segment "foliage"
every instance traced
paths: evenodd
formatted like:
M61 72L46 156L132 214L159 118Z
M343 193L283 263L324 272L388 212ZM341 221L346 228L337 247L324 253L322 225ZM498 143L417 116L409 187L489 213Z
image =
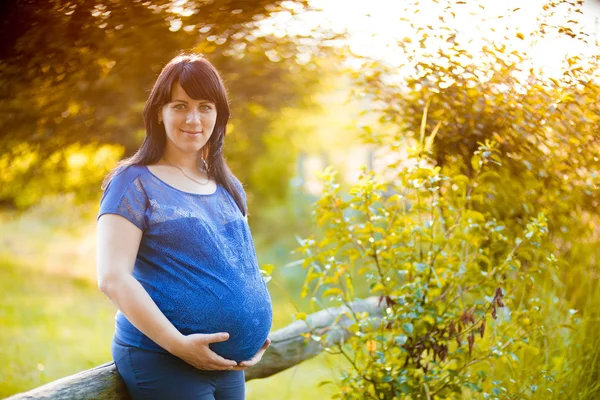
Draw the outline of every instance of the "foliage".
M532 352L539 352L545 336L544 329L539 323L538 313L542 300L528 298L523 292L535 293L534 282L542 276L552 273L556 260L544 245L547 229L544 214L531 216L528 224L519 232L507 232L503 225L486 213L476 211L472 205L482 202L493 190L485 179L496 172L489 165L500 162L492 142L481 146L473 157L474 177L428 165L420 156L414 166L402 169L392 180L382 181L372 172L364 170L359 182L350 190L348 200L342 200L332 169L324 174L326 187L315 211L319 226L325 227L323 239L311 237L303 241L300 249L305 255L304 264L308 269L303 293L346 304L355 297L354 283L364 279L368 286L368 293L380 296L380 302L385 303L385 317L379 321L365 314L346 313L353 323L349 330L355 334L349 349L342 346L329 350L344 355L355 369L342 374L340 398L447 398L464 391L479 392L491 396L514 394L522 389L509 381L517 377L507 371L496 372L492 369L502 364L514 367ZM552 382L535 379L539 388L550 387ZM550 372L541 376L552 379Z
M270 114L270 122L262 138L265 150L262 157L251 160L246 167L239 169L249 174L248 184L252 189L252 196L261 199L255 203L261 207L254 207L255 215L260 213L262 222L272 226L271 230L275 241L282 241L281 232L300 233L292 227L295 222L289 218L269 220L265 214L270 213L272 208L289 207L307 209L310 213L310 204L302 199L309 193L300 193L305 189L306 167L300 158L306 156L322 156L329 153L332 148L336 150L332 156L348 154L352 146L360 145L359 134L355 131L353 123L354 117L358 111L358 106L348 101L350 86L349 78L340 67L336 65L336 58L315 59L312 63L319 72L318 83L303 103L299 105L282 107L276 115ZM247 116L244 120L253 126L256 117ZM233 162L237 165L239 160L244 161L243 157L233 158ZM310 219L301 219L305 226L310 224ZM295 188L294 192L288 192L290 187ZM288 198L282 201L289 194ZM281 225L281 229L276 228Z
M421 129L423 108L428 109L425 127L428 132L436 131L435 146L431 147L431 158L440 166L450 163L462 163L466 176L473 176L469 160L481 141L496 140L504 159L506 178L517 184L500 195L493 207L499 219L522 223L527 210L545 211L552 207L553 216L549 221L552 228L558 229L574 217L572 206L551 207L557 203L576 204L589 211L599 207L600 151L600 109L597 101L600 91L597 80L600 63L598 47L590 45L592 54L569 55L564 61L560 76L553 77L532 62L533 57L524 47L511 46L508 36L500 42L482 37L483 46L473 54L473 46L445 21L451 20L456 8L446 7L440 15L441 24L433 29L415 27L421 39L416 41L399 41L398 46L406 53L406 62L399 66L391 68L376 62L365 65L369 73L356 76L359 87L371 96L375 110L385 123L397 127L385 141L402 145L402 138L411 137L417 140ZM573 47L585 39L577 17L582 11L578 1L558 1L545 6L536 28L529 39L532 45L546 37L572 37ZM401 85L386 84L402 68L410 71ZM545 21L560 10L561 26L551 26Z
M67 160L71 146L81 146L89 150L106 144L123 146L123 156L129 156L138 148L144 135L141 113L147 94L163 64L182 50L194 50L203 54L220 70L231 92L233 136L225 151L236 162L232 166L245 182L245 166L265 152L262 134L281 107L300 104L317 82L318 73L307 61L311 58L329 53L311 31L293 36L261 32L259 24L270 16L292 15L312 10L306 1L263 0L250 2L235 0L209 2L189 0L183 4L164 0L95 2L86 0L35 2L20 0L2 3L0 31L3 39L0 49L0 129L2 136L0 155L12 162L14 156L29 159L29 170L12 175L1 184L20 188L36 184L36 179L47 172L44 160L53 159L52 174L56 181L69 180L70 169ZM20 200L18 191L5 190L0 195L3 203L24 206L32 203L32 197ZM89 197L98 190L94 175L76 191ZM65 193L73 188L68 185L52 185L46 192ZM336 36L323 28L321 40Z
M66 193L73 194L76 202L81 203L92 200L96 200L100 189L99 183L122 156L124 149L119 145L83 145L75 143L45 158L24 142L13 148L10 152L0 155L0 180L3 184L0 188L0 198L6 202L10 201L21 210L39 203L46 196L57 193ZM64 169L64 175L56 171Z
M509 38L489 40L483 35L481 48L476 50L451 24L461 10L451 2L433 1L444 6L437 26L415 26L418 39L404 38L398 42L407 62L397 67L369 60L355 76L359 94L372 100L366 112L380 116L379 123L363 127L363 140L398 160L384 167L380 177L367 170L345 199L331 169L323 175L327 186L315 209L317 224L324 227L323 239L314 235L300 242L307 274L302 294L321 304L320 298L343 304L359 294L379 296L387 311L382 321L363 315L349 314L355 335L346 346L330 350L354 362L354 370L341 372L339 398L549 398L595 399L600 394L597 344L598 314L598 251L600 152L598 95L599 53L597 44L586 43L588 54L568 55L558 76L533 67L531 53L512 46ZM515 31L516 42L541 40L551 34L572 39L574 45L585 39L577 18L581 12L581 1L552 1L542 7L538 24L529 37ZM409 160L400 160L400 152L409 147ZM358 289L364 279L368 287ZM417 9L427 2L415 2Z

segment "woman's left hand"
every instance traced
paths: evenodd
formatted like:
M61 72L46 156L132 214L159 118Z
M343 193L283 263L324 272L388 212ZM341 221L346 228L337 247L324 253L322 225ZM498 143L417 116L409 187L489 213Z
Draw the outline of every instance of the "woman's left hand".
M240 362L237 366L233 367L232 370L244 370L257 364L261 360L263 355L268 347L270 346L271 342L271 341L268 337L265 342L259 351L249 360Z

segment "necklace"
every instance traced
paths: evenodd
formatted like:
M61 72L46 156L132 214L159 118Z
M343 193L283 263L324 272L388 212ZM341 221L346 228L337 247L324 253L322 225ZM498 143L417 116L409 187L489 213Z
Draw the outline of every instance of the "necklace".
M186 174L184 170L183 169L164 160L165 163L180 170L184 176L185 176L189 179L199 184L204 185L208 184L210 180L207 175L207 181L205 182L201 182Z

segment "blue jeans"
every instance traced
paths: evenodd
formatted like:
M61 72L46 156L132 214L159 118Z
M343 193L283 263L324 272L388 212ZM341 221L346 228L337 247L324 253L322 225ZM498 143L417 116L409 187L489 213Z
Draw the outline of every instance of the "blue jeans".
M216 371L200 370L173 355L151 351L127 345L112 340L112 354L117 370L124 381L128 391L133 400L160 400L172 399L185 400L243 400L245 396L245 371Z

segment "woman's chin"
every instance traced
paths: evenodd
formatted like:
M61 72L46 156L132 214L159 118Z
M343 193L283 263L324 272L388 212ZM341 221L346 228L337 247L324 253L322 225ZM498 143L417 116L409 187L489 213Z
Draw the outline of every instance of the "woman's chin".
M187 143L183 144L183 143L177 146L180 151L184 153L196 153L201 150L205 143Z

